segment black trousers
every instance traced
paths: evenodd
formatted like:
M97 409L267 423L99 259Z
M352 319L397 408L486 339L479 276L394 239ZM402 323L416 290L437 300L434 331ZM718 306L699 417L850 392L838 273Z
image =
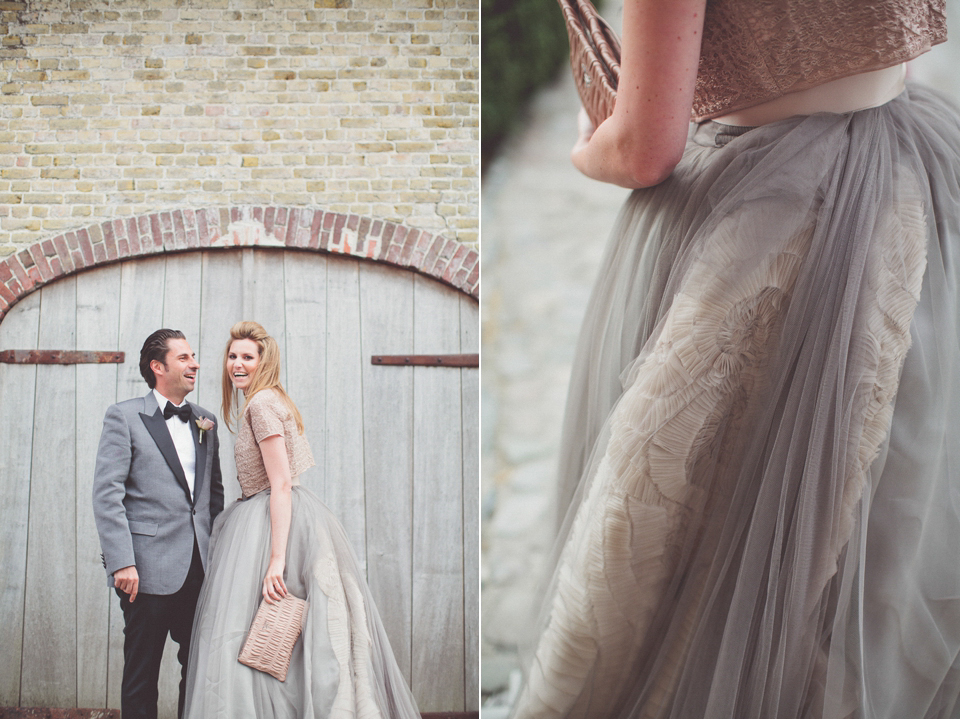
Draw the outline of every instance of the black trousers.
M178 717L182 717L186 686L186 669L194 614L204 575L198 546L195 540L191 565L183 585L178 591L170 595L138 594L133 603L129 602L129 595L117 589L125 621L124 638L124 665L121 690L121 719L157 719L158 681L164 647L168 633L179 646L178 657L181 667L178 709Z

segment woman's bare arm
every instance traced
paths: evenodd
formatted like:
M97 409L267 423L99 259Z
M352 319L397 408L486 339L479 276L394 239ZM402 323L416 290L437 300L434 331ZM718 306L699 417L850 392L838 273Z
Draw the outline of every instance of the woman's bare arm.
M592 128L581 125L581 135L572 152L573 164L588 177L630 188L648 187L664 181L679 161L686 141L697 73L706 0L624 0L621 69L615 109L612 115L591 133Z
M288 459L283 435L272 435L260 441L259 446L270 484L271 550L269 565L264 579L262 592L265 600L269 603L280 599L288 593L283 578L286 550L291 519L291 491L292 483Z

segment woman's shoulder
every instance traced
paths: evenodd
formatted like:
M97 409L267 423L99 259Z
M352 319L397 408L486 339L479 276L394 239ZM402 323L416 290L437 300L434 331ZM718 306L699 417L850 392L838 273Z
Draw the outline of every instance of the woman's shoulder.
M282 419L286 419L290 412L279 391L272 388L268 388L258 391L247 403L247 407L246 411L252 414L262 414L266 413L275 415Z
M273 404L282 404L282 400L279 392L273 388L266 388L258 391L247 401L247 406L261 406Z

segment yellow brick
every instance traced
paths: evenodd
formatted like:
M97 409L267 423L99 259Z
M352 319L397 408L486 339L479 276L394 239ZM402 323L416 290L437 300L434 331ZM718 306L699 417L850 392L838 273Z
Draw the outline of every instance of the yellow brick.
M50 193L28 193L23 196L23 202L30 204L45 204L49 205L54 204L60 204L63 200L62 195Z
M183 152L184 147L182 144L170 143L160 143L158 144L153 144L147 145L146 149L148 153L171 154L178 154Z
M242 167L258 167L259 163L259 157L251 157L249 156L242 159Z
M68 97L63 95L55 96L50 96L41 95L37 96L34 96L30 98L32 104L36 106L51 105L61 106L69 103Z

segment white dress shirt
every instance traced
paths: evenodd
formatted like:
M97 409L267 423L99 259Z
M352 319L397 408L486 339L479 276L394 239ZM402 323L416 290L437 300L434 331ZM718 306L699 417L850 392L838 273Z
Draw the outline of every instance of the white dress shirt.
M194 490L196 466L196 449L189 421L185 423L176 414L165 421L185 475L192 499ZM162 414L167 402L172 402L155 389L153 390ZM179 405L174 405L179 407L186 403L186 399Z

